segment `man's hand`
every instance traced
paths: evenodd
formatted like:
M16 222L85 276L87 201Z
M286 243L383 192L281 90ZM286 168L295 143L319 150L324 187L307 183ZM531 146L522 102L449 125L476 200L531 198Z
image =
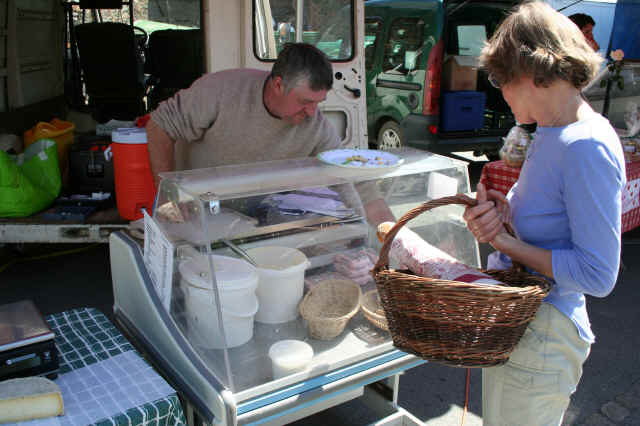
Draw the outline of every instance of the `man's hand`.
M509 206L505 196L498 191L494 190L487 191L483 184L477 184L477 198L478 203L475 207L466 207L463 217L467 223L467 227L478 241L483 243L490 242L500 233L506 233L506 229L503 224L509 220Z

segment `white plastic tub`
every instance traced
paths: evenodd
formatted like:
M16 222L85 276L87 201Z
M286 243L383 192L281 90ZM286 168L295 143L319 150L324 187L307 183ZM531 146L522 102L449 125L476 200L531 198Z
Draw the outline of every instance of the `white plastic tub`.
M220 302L226 345L219 324L217 308L210 275L207 257L201 256L190 258L180 263L179 267L181 288L185 297L185 308L190 340L194 339L198 346L215 349L236 347L248 342L253 336L253 320L259 306L255 292L258 282L258 275L254 267L242 260L224 256L214 256L213 259Z
M248 255L253 258L258 266L257 270L259 277L258 286L256 292L260 306L255 318L257 322L272 324L287 322L296 319L298 314L297 307L302 298L304 285L305 270L309 267L310 263L304 253L294 248L275 246L258 247L247 250Z

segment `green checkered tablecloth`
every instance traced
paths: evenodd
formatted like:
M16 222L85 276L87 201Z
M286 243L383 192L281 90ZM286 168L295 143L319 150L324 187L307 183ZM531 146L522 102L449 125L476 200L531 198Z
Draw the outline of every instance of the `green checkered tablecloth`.
M177 395L162 378L153 371L129 342L107 318L104 314L94 308L81 308L50 315L45 318L55 335L55 342L58 350L60 369L58 379L65 387L61 387L65 401L65 417L58 418L60 425L78 425L84 422L101 426L112 425L152 425L157 426L186 424L183 410ZM127 406L127 402L140 400L141 396L151 389L166 396L132 406ZM120 412L109 417L95 419L98 406L102 410L113 411L113 407L126 407ZM97 378L112 379L116 386L110 385L105 389L105 383L98 383ZM73 410L75 404L76 418L67 418ZM123 368L118 371L119 365Z

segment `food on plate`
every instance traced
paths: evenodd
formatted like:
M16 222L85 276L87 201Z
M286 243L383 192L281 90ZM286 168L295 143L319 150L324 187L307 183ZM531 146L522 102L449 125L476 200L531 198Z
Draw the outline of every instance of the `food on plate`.
M363 164L363 165L368 164L385 165L389 165L391 164L389 160L386 160L379 156L372 159L369 159L362 155L354 155L346 158L342 164L346 165L355 162L359 162Z
M344 164L348 164L352 162L360 162L364 164L366 164L368 161L369 160L365 157L361 155L354 155L346 158L346 160L342 163Z

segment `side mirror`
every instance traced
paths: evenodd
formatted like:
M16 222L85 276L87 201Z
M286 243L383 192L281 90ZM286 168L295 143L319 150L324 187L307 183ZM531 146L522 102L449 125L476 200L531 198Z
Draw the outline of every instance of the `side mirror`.
M416 60L418 56L418 51L405 51L404 63L404 67L407 71L411 71L415 69L416 67Z

